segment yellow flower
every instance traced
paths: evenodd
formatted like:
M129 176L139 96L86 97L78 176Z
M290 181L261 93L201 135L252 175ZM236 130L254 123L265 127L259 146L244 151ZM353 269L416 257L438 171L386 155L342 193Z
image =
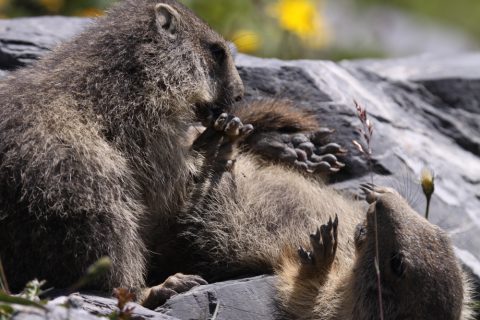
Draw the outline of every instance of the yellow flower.
M245 53L252 53L257 51L260 45L261 41L260 36L253 31L249 30L242 29L244 30L239 30L235 32L232 36L233 41L239 51Z
M427 204L426 202L425 217L428 221L430 204L431 197L434 191L434 175L432 171L432 170L427 167L424 167L421 172L421 176L420 180L423 191L426 198Z
M51 12L59 12L62 8L64 4L64 0L39 0L40 4L46 8Z
M424 167L421 172L421 184L424 194L428 197L432 195L434 191L434 176L432 170L427 167Z
M278 19L279 23L282 28L295 34L301 38L308 46L317 48L325 46L329 41L327 28L324 20L320 12L320 7L315 4L319 1L309 0L279 0L278 2L269 8L269 12Z
M97 8L91 7L79 11L75 14L78 16L89 17L93 17L102 16L104 13L105 12Z

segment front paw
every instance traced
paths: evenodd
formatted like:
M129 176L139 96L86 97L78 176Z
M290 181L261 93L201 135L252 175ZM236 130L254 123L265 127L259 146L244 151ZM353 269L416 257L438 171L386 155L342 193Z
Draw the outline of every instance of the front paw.
M311 250L307 250L302 247L299 247L298 252L301 263L306 266L312 266L321 272L329 269L333 263L336 253L338 241L337 239L338 235L338 217L336 216L334 220L330 218L328 223L323 225L319 228L317 228L316 232L310 235L310 242Z
M244 139L246 137L253 131L253 126L250 124L246 124L244 125L238 117L233 116L226 113L222 113L215 121L213 125L214 130L229 138L231 142L235 142L238 140Z

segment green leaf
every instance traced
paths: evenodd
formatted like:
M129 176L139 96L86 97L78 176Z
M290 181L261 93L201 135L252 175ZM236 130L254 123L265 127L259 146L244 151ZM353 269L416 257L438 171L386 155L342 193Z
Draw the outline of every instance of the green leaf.
M9 295L3 292L0 292L0 302L19 305L36 307L45 311L48 309L40 303L23 298Z

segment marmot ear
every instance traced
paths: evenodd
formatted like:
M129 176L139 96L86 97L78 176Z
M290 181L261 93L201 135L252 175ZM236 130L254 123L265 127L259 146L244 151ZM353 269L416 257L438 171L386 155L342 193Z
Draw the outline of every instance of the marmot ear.
M169 36L175 37L179 21L179 15L177 11L169 5L160 3L155 6L156 21L159 32L167 32Z

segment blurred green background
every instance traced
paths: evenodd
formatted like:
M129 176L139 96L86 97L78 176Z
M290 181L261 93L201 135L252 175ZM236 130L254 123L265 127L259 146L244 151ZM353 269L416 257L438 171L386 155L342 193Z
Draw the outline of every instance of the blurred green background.
M459 51L475 50L480 42L480 0L458 0L454 1L440 0L181 0L215 29L237 45L239 51L260 56L291 59L298 58L325 58L335 60L349 58L399 56L428 52ZM0 18L25 16L52 15L98 16L116 0L0 0Z

